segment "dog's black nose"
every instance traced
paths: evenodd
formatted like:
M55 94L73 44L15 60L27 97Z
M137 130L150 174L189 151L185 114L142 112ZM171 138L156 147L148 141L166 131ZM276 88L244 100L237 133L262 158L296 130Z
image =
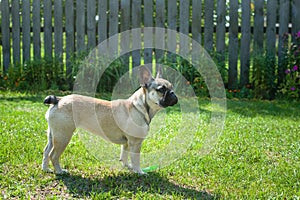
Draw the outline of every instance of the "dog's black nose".
M170 101L169 106L173 106L173 105L177 104L178 100L178 99L174 92L172 91L170 91L169 95Z

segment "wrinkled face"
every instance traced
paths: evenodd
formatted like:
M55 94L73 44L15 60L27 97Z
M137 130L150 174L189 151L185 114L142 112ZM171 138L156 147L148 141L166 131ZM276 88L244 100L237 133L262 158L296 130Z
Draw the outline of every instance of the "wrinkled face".
M178 101L178 99L173 90L173 87L171 83L164 79L160 78L157 78L152 81L153 82L148 83L147 92L148 90L148 99L157 105L164 108L166 107L175 105Z

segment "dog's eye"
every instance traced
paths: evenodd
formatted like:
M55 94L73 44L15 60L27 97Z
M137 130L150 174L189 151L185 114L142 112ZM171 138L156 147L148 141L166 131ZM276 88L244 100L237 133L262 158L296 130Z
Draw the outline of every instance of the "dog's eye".
M166 87L165 86L161 86L159 87L155 90L161 93L165 93L166 89Z

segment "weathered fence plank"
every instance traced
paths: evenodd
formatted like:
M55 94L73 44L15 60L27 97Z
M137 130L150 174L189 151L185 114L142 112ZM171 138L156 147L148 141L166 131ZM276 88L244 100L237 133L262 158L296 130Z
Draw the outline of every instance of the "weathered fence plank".
M180 27L179 29L181 34L183 34L188 35L189 31L189 10L190 0L183 0L185 1L180 1L179 16L180 23ZM180 47L179 51L181 55L185 56L188 51L189 45L184 42L185 40L182 38L180 38Z
M1 22L2 39L3 63L3 71L6 72L7 72L10 64L10 33L9 28L10 24L9 15L9 1L7 0L2 0L1 3L2 24Z
M49 59L52 59L52 22L52 1L46 0L44 0L44 7L43 5L44 11L43 9L44 13L44 49L45 57Z
M130 53L128 53L124 54L129 50L130 46L130 38L128 32L123 33L124 31L128 31L130 28L130 1L126 0L121 0L121 6L120 29L121 33L120 44L120 53L122 56L122 62L127 69L126 70L126 71L129 70L129 59Z
M238 81L237 65L238 57L238 0L231 0L230 3L230 12L229 14L230 18L229 37L229 58L228 83L228 88L231 89L237 89Z
M96 15L96 4L95 0L87 0L87 11L88 9L87 16L87 33L88 41L87 48L90 49L94 48L96 45L96 23L95 19Z
M153 27L153 2L152 0L148 1L144 1L144 26L147 27ZM153 56L152 58L153 49L151 48L145 48L144 51L144 62L145 64L152 63L152 62ZM144 44L146 47L153 46L153 34L152 34L148 32L144 32Z
M16 65L20 64L21 60L20 59L20 22L20 16L19 11L20 13L20 8L19 1L12 1L12 41L13 59L13 63Z
M167 21L168 25L168 29L172 30L176 30L177 26L178 11L177 4L177 0L168 0L168 6L167 4L168 12ZM167 49L171 52L176 52L177 40L176 36L170 32L167 33L167 38L169 42L165 45L167 45ZM175 54L169 53L168 56L168 60L169 58L171 62L175 62Z
M254 13L255 11L254 20L254 53L258 55L259 55L262 53L264 45L264 2L266 1L262 0L256 0L254 1L255 5L255 8Z
M66 61L67 59L66 66L66 75L68 79L68 80L72 80L71 74L72 74L71 62L70 60L75 50L75 43L74 38L75 40L74 23L74 4L73 0L66 0L65 8L66 24Z
M33 48L34 58L39 59L41 58L41 13L41 5L40 0L34 0L32 4L32 18L33 38Z
M161 31L163 30L161 29L156 29L155 38L155 47L160 47L161 49L159 49L157 48L155 49L156 63L161 63L161 61L164 57L164 52L166 51L162 50L163 49L165 49L165 39L164 37L165 33ZM163 28L165 27L165 22L166 18L165 15L166 11L165 2L164 0L156 0L156 14L155 23L156 27Z
M76 50L77 52L81 52L85 51L85 28L86 26L85 21L85 0L76 0Z
M279 35L278 54L278 85L279 85L283 82L284 78L284 72L286 67L283 62L284 62L284 54L285 48L287 45L288 39L286 33L288 33L289 26L290 6L290 1L288 0L280 0L279 13L280 13L279 24Z
M139 49L132 52L132 67L139 66L141 62L141 31L135 31L132 35L132 48L134 49ZM132 26L135 30L135 28L140 28L141 26L141 1L139 0L133 0L132 3Z
M109 3L109 11L110 9L109 18L109 36L111 37L118 33L118 0L110 0ZM112 38L114 39L110 39L109 43L109 47L111 51L109 52L113 55L116 55L118 52L118 38L114 37Z
M292 3L292 11L291 9L292 13L292 33L294 34L300 31L300 1L298 0L293 0ZM294 41L295 37L295 35L293 38Z
M22 3L22 41L23 57L23 61L29 61L30 59L31 40L30 31L30 0L23 0Z
M62 16L62 12L63 10L62 5L62 1L60 0L55 0L54 3L54 42L55 48L54 50L55 54L55 58L61 62L62 61L63 47L63 33Z
M204 16L205 14L204 32L204 48L209 52L211 52L213 49L213 36L214 30L213 17L214 5L214 0L205 0L205 11Z
M251 0L243 0L242 3L242 17L241 32L242 36L241 36L240 57L240 87L244 87L251 82L249 80L250 68L250 53L251 33L251 20L250 22L251 16Z
M275 64L276 58L276 26L277 12L277 8L278 2L276 1L267 1L267 20L266 41L266 68L267 66L266 72L267 70L266 77L267 87L269 87L267 91L271 93L268 94L270 99L275 97L276 87L275 83L276 79L276 73L275 75L276 67L275 69L276 63Z
M226 20L226 2L223 0L217 0L217 16L216 35L216 47L218 64L222 67L225 68L225 49L226 45L225 44Z
M107 39L107 13L108 5L107 0L98 0L98 14L99 18L98 25L98 32L99 38L98 42L100 43L105 40Z

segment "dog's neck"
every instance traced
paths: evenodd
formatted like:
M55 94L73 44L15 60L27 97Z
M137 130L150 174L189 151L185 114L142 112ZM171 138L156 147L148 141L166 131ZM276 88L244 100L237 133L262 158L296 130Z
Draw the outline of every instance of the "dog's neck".
M146 122L149 125L152 119L155 115L161 108L159 107L156 108L158 109L153 109L154 106L150 106L148 101L147 100L147 92L145 88L141 88L135 92L130 98L134 106L139 112L143 114Z

